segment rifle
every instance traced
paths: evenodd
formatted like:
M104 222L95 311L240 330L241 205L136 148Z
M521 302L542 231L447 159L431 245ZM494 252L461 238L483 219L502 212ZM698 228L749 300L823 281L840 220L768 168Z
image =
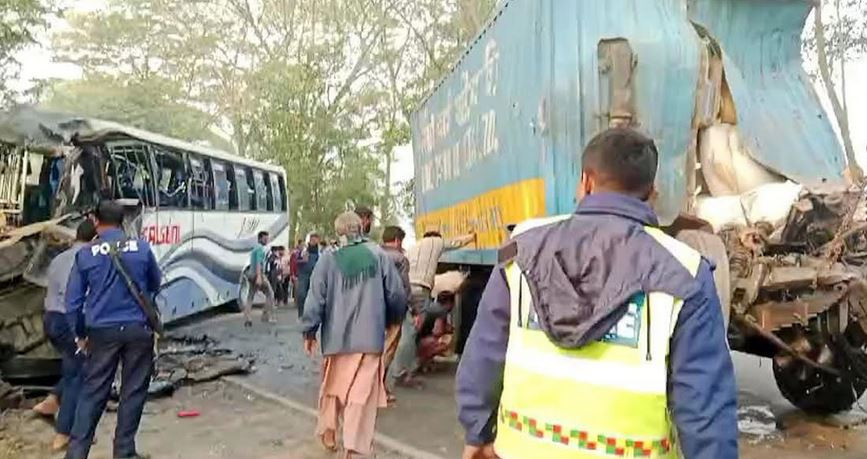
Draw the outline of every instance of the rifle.
M145 315L149 325L154 332L158 335L164 334L164 328L161 319L159 310L151 299L140 290L129 274L120 256L119 247L121 243L127 244L130 240L126 240L115 244L110 244L109 254L116 269L120 274L130 292Z

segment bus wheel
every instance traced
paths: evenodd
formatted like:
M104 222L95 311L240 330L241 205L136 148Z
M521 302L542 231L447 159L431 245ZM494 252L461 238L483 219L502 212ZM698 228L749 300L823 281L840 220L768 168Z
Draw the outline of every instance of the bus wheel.
M243 276L239 281L238 294L237 298L231 301L227 305L227 309L230 311L235 313L242 312L242 299L245 298L248 293L249 287L249 283Z

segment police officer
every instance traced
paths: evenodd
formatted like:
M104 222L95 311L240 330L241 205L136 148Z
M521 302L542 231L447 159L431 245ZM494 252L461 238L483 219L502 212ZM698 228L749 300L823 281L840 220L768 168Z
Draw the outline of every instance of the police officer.
M653 142L634 130L621 128L604 131L590 142L583 155L578 210L571 216L523 223L516 228L512 239L500 252L506 262L493 271L479 304L478 313L456 376L459 417L466 432L465 459L494 457L563 459L594 458L598 456L676 458L680 451L685 458L731 459L738 456L735 379L710 263L693 250L661 232L650 204L659 156Z
M141 307L113 263L111 256L112 250L117 250L126 271L144 295L154 295L160 286L161 276L157 262L147 242L137 238L128 238L122 230L123 208L115 202L105 201L99 204L96 215L98 239L79 250L68 282L66 302L69 313L79 312L75 335L80 349L87 354L84 365L82 387L69 447L66 455L66 459L84 459L88 456L96 428L105 408L118 365L121 364L121 390L113 448L113 458L140 458L136 450L135 437L147 396L147 390L153 369L153 332Z

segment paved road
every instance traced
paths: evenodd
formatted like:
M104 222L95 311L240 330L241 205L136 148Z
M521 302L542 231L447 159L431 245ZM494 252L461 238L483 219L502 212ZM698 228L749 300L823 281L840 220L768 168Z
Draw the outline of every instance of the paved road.
M742 430L764 435L742 435L742 457L766 459L768 451L778 451L791 458L867 458L867 433L859 428L844 431L835 426L828 426L828 420L805 419L781 397L774 384L769 361L735 353L734 357L740 390L741 420ZM196 334L205 333L219 340L222 345L255 356L257 371L248 377L250 382L267 390L315 407L319 380L319 360L312 361L303 354L295 310L281 310L278 315L278 323L270 325L257 322L252 330L245 330L240 315L220 316L181 328L183 332ZM449 458L458 457L462 442L462 433L457 423L453 392L453 366L442 373L427 377L425 391L406 389L398 392L398 406L380 412L377 430L422 450ZM785 431L778 430L780 425L785 425Z
M324 451L311 435L316 421L306 416L293 415L280 406L269 402L233 385L220 382L183 387L172 397L155 400L147 404L137 439L137 446L141 452L160 459L333 459L337 456ZM54 430L48 422L34 417L29 411L9 410L0 415L0 459L61 459L63 454L50 452L49 446ZM110 459L115 413L107 413L101 420L97 435L97 444L92 447L90 459ZM377 459L408 459L404 456L387 451L378 451ZM201 414L197 417L179 418L176 414L182 410L196 410Z

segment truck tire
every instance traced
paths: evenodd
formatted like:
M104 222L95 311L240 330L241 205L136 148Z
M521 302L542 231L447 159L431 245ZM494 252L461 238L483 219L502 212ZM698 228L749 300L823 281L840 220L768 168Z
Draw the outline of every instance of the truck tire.
M714 234L698 230L683 230L677 234L676 239L686 244L698 252L703 256L715 264L714 279L722 310L726 331L728 327L730 316L730 301L731 293L729 260L726 248L721 238Z
M829 415L849 410L862 395L867 387L864 382L835 376L808 366L801 362L794 362L786 367L781 367L774 358L773 369L776 384L784 398L798 408L809 414L824 415Z

